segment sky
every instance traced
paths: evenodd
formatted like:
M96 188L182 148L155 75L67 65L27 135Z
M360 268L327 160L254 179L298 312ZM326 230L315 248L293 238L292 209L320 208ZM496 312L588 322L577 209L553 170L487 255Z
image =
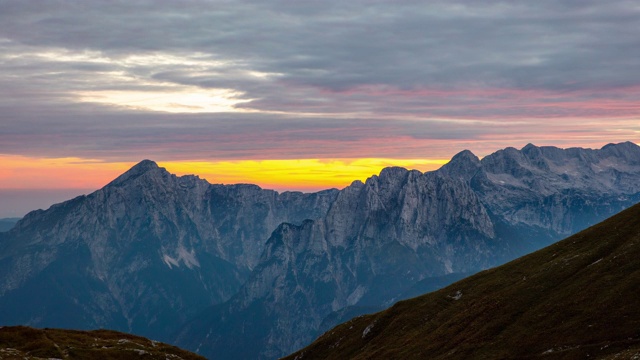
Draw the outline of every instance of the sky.
M382 167L395 165L427 171L438 167L466 148L481 157L508 146L520 148L527 144L598 148L610 142L640 142L640 3L636 1L543 0L529 1L379 1L375 0L145 1L0 0L0 217L22 216L26 211L98 189L142 159L152 159L176 174L197 174L213 183L255 183L270 189L311 191L345 185L379 172Z

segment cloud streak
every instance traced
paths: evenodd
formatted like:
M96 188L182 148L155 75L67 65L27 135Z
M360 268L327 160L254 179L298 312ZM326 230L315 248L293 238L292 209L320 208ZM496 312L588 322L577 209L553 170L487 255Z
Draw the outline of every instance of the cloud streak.
M46 2L22 0L0 2L0 153L40 157L76 157L116 161L134 161L146 157L162 160L372 158L446 158L466 147L483 156L496 148L529 142L565 146L600 146L610 141L638 141L640 100L640 8L635 1L429 1L386 2L382 1L194 1L168 2L136 1L66 1Z

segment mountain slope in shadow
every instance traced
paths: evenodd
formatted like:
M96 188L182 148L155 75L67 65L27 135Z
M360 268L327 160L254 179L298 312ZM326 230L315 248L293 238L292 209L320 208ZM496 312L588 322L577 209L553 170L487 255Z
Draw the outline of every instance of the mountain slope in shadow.
M479 358L483 359L532 358L557 359L600 359L629 358L640 355L640 311L638 293L640 286L640 205L636 205L601 223L546 248L496 268L487 270L430 294L400 302L383 312L356 318L327 332L309 346L291 355L287 359L463 359Z

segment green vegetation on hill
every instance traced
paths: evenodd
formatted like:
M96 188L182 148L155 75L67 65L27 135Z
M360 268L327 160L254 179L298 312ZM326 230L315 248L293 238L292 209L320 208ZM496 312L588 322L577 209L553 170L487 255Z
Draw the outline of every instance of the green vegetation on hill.
M54 329L37 329L20 326L0 327L0 359L92 359L123 360L132 359L141 360L145 359L180 360L201 360L205 358L173 346L132 335L108 330L81 331Z
M553 245L499 267L485 271L432 293L401 302L380 313L358 317L327 332L308 347L290 355L287 359L544 359L623 359L640 358L640 204L605 221Z

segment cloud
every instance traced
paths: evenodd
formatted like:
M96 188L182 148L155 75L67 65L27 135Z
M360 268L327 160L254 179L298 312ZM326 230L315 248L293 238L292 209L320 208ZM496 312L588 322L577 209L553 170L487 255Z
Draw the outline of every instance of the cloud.
M232 64L234 68L282 74L281 79L295 84L340 90L365 85L385 84L402 88L467 86L474 83L481 85L555 89L575 86L576 82L586 84L629 84L629 74L638 69L639 41L634 30L639 22L640 9L632 2L517 1L513 2L410 2L330 1L320 2L269 1L263 2L233 1L162 3L141 1L104 3L88 1L80 5L72 1L43 4L26 1L7 2L0 8L3 27L2 36L26 45L59 47L73 51L89 49L115 57L141 53L163 52L180 56L196 52Z
M438 157L447 157L464 147L481 150L515 141L587 146L639 138L638 112L640 105L640 37L640 7L633 1L429 1L386 2L382 1L192 1L170 2L138 1L66 1L46 2L23 0L0 2L0 153L36 156L75 156L123 161L142 156L166 159L253 158L385 157L431 153Z

